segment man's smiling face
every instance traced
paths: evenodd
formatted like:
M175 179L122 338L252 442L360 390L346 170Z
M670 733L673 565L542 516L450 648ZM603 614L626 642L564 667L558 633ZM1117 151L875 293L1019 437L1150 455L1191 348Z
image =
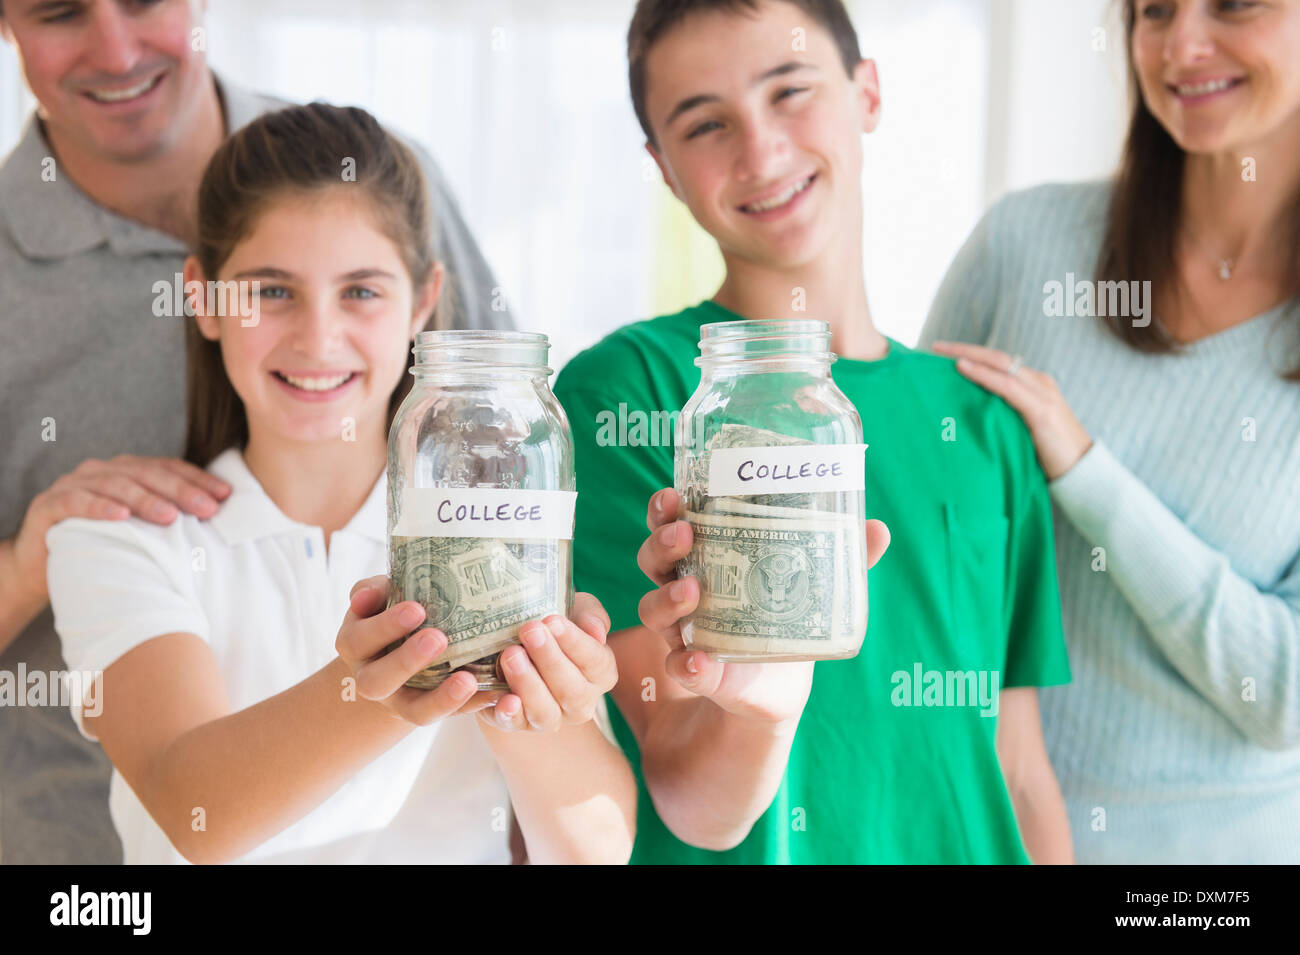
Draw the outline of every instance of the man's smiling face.
M861 228L861 133L874 129L880 111L874 63L863 60L849 77L831 34L792 3L768 0L755 12L709 11L692 14L661 36L645 56L646 109L656 142L650 149L674 193L687 204L697 221L717 240L725 254L777 269L799 267Z
M40 104L42 117L56 138L105 161L126 162L149 160L170 148L185 131L182 117L193 115L209 76L202 45L194 42L202 10L199 0L4 0L5 33L15 45L28 86Z

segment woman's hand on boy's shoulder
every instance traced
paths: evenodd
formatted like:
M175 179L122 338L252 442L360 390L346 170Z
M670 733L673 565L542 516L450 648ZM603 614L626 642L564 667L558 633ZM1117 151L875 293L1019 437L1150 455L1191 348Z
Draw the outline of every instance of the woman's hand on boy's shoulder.
M479 710L479 717L487 726L506 731L553 732L565 726L581 724L593 719L604 695L618 682L614 653L607 644L610 620L600 602L589 593L576 593L570 617L557 614L526 624L520 631L521 646L510 646L501 652L500 666L511 691L501 696L492 707Z

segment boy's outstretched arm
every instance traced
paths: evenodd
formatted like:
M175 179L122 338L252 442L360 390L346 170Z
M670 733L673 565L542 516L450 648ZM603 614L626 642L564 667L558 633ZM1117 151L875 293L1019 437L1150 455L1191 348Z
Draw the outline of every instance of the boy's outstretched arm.
M1032 861L1037 864L1074 864L1074 858L1070 830L1063 798L1043 740L1036 687L1015 687L1002 690L1000 698L996 745L1000 764L1013 805L1024 845Z
M672 489L665 489L652 496L646 521L651 533L638 554L638 565L657 586L641 600L639 611L643 626L615 632L609 640L618 661L619 680L612 694L640 746L643 776L660 818L681 841L720 852L738 845L771 802L783 776L794 736L812 684L813 663L725 664L684 647L678 622L694 609L699 596L699 583L691 578L676 580L675 564L690 550L692 535L688 522L677 520L680 499ZM878 520L867 522L868 566L882 555L890 540L887 529Z

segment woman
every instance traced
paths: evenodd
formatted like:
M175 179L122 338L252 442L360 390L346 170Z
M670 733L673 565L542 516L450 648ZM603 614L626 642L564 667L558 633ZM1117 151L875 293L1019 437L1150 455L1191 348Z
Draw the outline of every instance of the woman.
M1135 104L1120 171L1111 183L1042 187L1006 198L990 211L957 257L935 301L921 344L958 359L958 370L1008 401L1024 418L1051 487L1056 509L1058 568L1074 683L1041 694L1045 735L1064 792L1080 862L1300 862L1300 373L1300 2L1125 1L1124 12Z

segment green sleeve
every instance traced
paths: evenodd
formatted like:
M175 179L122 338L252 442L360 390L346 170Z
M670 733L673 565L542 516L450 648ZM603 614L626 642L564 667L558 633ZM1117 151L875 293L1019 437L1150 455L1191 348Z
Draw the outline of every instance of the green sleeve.
M643 409L655 407L650 395L636 393L635 382L619 381L619 400L608 397L570 374L560 376L555 390L569 420L574 442L578 492L573 545L575 588L595 594L610 615L612 632L641 625L637 610L641 598L654 586L636 564L637 553L648 534L646 515L651 494L673 484L673 451L670 434L656 446L619 446L619 408Z
M1048 686L1069 683L1071 678L1061 616L1050 495L1027 433L1018 418L1014 422L1018 448L1012 465L1017 479L1010 498L1020 506L1011 508L1016 515L1009 530L1008 551L1008 643L1003 675L1003 686Z

